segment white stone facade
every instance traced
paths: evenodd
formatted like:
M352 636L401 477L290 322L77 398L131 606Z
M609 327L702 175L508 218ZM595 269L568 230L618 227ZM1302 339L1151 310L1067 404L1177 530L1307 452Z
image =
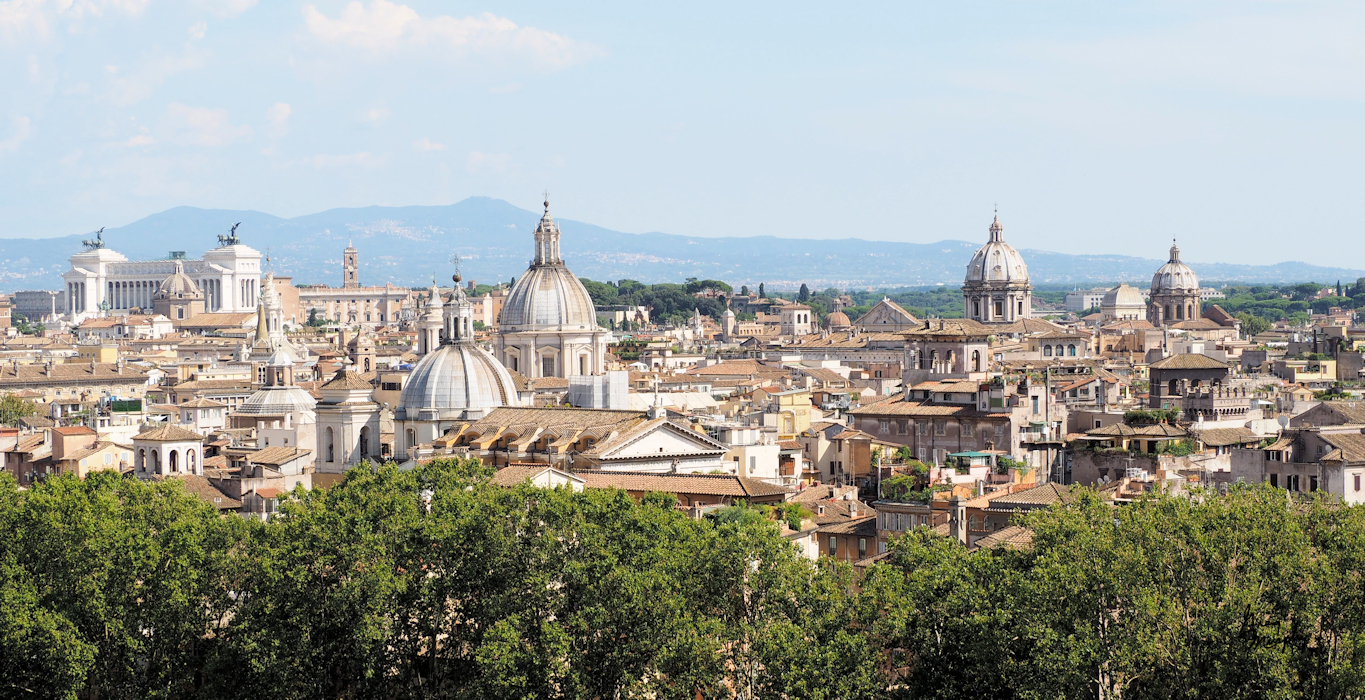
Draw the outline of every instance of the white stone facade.
M147 310L152 308L153 300L163 281L177 272L177 263L203 293L206 311L230 313L254 312L260 292L261 253L241 243L220 247L206 252L202 259L130 261L123 255L107 248L93 248L69 257L71 269L63 275L66 294L66 315L74 324L101 314L101 305L106 304L110 313L125 314L135 308Z

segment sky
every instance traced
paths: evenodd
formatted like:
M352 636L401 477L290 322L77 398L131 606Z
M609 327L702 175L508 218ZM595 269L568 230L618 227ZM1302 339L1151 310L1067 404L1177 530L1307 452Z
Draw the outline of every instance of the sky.
M1365 265L1358 215L1365 150L1365 3L1184 0L1112 3L1077 0L823 3L793 2L586 3L266 0L0 0L0 237L48 237L119 226L173 206L258 210L287 217L340 207L448 204L478 194L536 210L546 189L557 215L622 231L707 236L852 237L896 241L984 240L996 207L1008 241L1020 248L1163 258L1176 237L1186 260L1267 263L1291 260L1348 267Z

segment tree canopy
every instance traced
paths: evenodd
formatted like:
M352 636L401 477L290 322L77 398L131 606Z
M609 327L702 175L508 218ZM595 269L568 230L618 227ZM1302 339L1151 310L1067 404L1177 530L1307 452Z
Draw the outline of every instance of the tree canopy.
M778 528L811 515L800 507L727 507L708 519L690 519L671 496L650 493L637 502L622 491L498 487L476 461L439 460L412 470L359 467L331 489L295 492L268 523L223 516L172 479L151 484L100 471L84 481L58 476L23 492L0 476L0 697L407 698L769 698L1133 698L1355 698L1365 681L1365 510L1260 487L1182 497L1151 496L1119 508L1083 488L1050 509L1020 517L1031 533L1032 546L971 550L921 527L894 539L886 557L859 576L846 564L806 560Z

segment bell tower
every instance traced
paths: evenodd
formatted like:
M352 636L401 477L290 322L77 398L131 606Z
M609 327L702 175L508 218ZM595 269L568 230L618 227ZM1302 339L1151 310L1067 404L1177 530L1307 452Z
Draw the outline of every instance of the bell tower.
M358 276L358 251L348 240L348 245L343 254L343 286L346 288L352 288L359 287Z

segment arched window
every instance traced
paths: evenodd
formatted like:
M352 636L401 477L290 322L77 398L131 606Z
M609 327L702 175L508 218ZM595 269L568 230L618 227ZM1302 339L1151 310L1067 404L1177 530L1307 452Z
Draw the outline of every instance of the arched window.
M195 451L191 449L186 451L186 461L187 471L191 473L197 473L196 460L196 455Z
M364 368L364 372L368 373L371 369L371 362L370 358L366 357L363 363Z
M972 359L973 371L977 372L981 371L981 357L979 351L973 351L972 355ZM880 377L880 371L876 374Z
M1168 383L1168 395L1177 395L1178 389L1178 380L1172 378Z
M1043 350L1043 355L1050 358L1053 354L1052 345L1044 345Z
M1067 346L1067 352L1068 356L1076 356L1076 347L1073 343Z
M179 471L179 456L177 450L171 450L168 455L168 464L169 472L173 473Z
M146 471L147 467L146 458L146 452L145 448L141 448L138 450L137 461L137 469L141 471Z
M331 463L335 461L334 429L330 426L326 428L325 436L326 452L326 462Z
M405 449L411 450L416 444L415 430L409 427L406 432L406 438Z
M370 454L370 433L368 425L361 428L359 435L359 457L362 459L366 459Z

